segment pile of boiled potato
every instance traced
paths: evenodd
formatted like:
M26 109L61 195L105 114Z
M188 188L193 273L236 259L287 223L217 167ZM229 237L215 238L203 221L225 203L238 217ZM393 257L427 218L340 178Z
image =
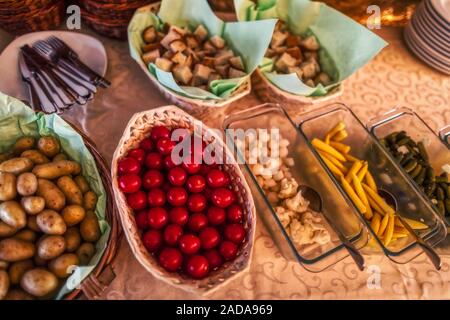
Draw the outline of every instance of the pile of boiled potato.
M38 139L28 136L18 139L10 153L0 154L0 299L29 299L38 298L45 299L52 298L77 265L87 265L95 253L95 243L101 236L98 220L94 212L97 202L97 195L91 190L87 181L81 174L80 164L67 159L57 138L50 136L43 136Z

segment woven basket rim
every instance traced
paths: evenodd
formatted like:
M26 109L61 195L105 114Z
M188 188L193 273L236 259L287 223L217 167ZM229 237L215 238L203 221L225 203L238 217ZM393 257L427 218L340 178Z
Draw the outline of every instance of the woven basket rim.
M120 218L125 235L136 258L146 270L156 278L181 289L201 295L214 291L221 287L236 276L248 270L250 266L254 241L256 224L256 211L252 194L243 174L225 144L212 130L210 133L215 139L219 139L220 142L225 148L227 155L232 157L233 161L226 165L233 168L233 173L237 175L239 180L236 183L235 187L239 186L242 190L241 199L246 210L248 226L247 233L247 240L241 248L241 254L224 269L219 269L212 276L202 280L185 279L177 273L169 273L163 270L157 263L156 259L145 250L145 247L141 253L143 246L139 236L132 211L126 203L125 196L118 188L117 175L117 165L118 161L130 148L135 146L146 134L135 128L133 132L133 126L146 117L155 118L156 115L163 115L179 117L177 125L181 123L188 125L184 119L188 119L192 122L198 120L181 109L173 105L166 106L137 113L131 118L118 144L113 156L111 174L116 203L120 214ZM212 282L215 276L219 276L224 274L227 278L217 280L217 283ZM144 131L147 131L152 127L144 122L140 124L145 127ZM203 124L204 132L210 128ZM236 271L232 267L241 268ZM162 121L159 117L157 121ZM126 147L126 143L131 144ZM182 282L187 280L187 284Z
M64 5L64 0L58 0L49 3L46 7L40 8L33 11L21 13L13 16L4 16L0 15L0 21L2 22L11 23L18 22L19 24L23 24L24 20L41 20L46 19L51 16L54 12L62 9Z

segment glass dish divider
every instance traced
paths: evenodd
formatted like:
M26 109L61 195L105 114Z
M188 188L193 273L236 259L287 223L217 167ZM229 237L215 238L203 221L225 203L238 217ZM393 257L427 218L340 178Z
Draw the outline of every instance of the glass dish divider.
M348 138L352 137L351 132L356 130L361 134L370 145L369 151L369 155L373 156L373 150L382 159L377 162L384 163L385 167L395 176L390 176L382 172L378 172L374 174L374 168L378 167L372 163L375 161L369 157L363 157L359 156L353 152L356 148L344 140L343 143L352 146L352 155L360 159L368 161L370 170L375 179L379 189L389 190L396 186L399 187L392 183L391 188L382 188L389 184L382 179L393 181L393 177L397 178L400 182L406 183L395 192L389 191L393 195L398 205L396 213L404 217L420 220L431 228L428 232L424 234L416 232L417 235L426 241L432 247L441 241L446 237L447 230L443 221L436 214L429 204L427 199L423 198L422 194L418 193L410 181L392 160L384 149L374 136L367 130L363 124L349 108L343 104L339 103L334 103L312 111L304 113L295 118L299 130L306 140L309 147L340 191L362 218L376 243L383 253L393 261L401 264L406 263L415 258L423 252L415 241L411 241L413 236L406 238L409 242L396 250L388 249L374 232L370 224L363 216L356 207L338 181L323 161L311 143L312 138L317 138L322 139L325 135L339 120L343 120L346 124L346 130L350 133ZM317 121L319 119L329 125L321 133L317 134L313 137L305 131L305 126L313 121ZM362 251L365 253L378 253L379 249L367 247ZM411 217L413 206L409 206L409 210L405 210L412 199L413 203L414 201L416 217ZM324 118L332 116L334 119L327 122ZM356 125L356 128L350 128L350 120L352 125ZM347 117L347 121L340 119ZM417 212L422 212L419 216ZM429 219L424 222L424 218ZM381 173L385 176L380 177ZM414 194L416 197L411 198ZM410 213L409 217L406 213ZM317 131L318 126L315 127Z

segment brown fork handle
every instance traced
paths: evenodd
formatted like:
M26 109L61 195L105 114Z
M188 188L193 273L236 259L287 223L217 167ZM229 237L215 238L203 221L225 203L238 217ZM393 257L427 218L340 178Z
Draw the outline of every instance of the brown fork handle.
M441 259L437 253L427 244L425 242L422 238L418 237L417 238L417 242L429 259L436 269L436 270L440 270L442 265L442 263Z
M360 271L363 271L365 267L365 262L364 258L361 254L347 238L343 237L342 241L347 250L358 267Z

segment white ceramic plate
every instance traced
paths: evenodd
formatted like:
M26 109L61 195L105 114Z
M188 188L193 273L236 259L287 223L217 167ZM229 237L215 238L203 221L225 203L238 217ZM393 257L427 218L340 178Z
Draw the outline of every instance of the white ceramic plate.
M0 55L0 91L6 94L22 100L29 100L26 86L22 81L18 65L18 58L20 47L26 44L30 45L39 40L44 40L50 36L56 36L69 45L78 55L80 60L99 74L104 76L107 68L107 58L105 49L102 43L98 40L90 36L84 34L66 31L44 31L26 34L17 38L7 46Z

